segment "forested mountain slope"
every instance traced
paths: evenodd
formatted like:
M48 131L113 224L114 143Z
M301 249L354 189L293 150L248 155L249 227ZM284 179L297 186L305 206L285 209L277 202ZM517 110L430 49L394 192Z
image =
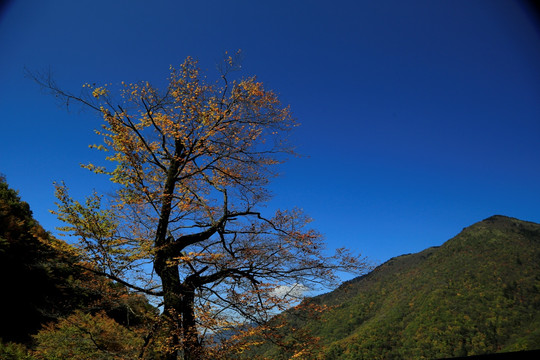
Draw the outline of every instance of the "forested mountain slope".
M308 330L317 338L322 348L316 351L320 359L431 359L540 348L540 225L502 216L494 216L469 227L439 247L427 249L419 253L396 257L378 267L369 274L346 283L335 291L313 298L310 302L333 307L317 321L290 311L288 315L291 326ZM273 359L286 358L282 351L266 343L257 349L257 355Z
M279 348L267 342L246 353L249 358L288 359L295 353L306 359L433 359L522 350L540 349L540 225L502 216L494 216L469 227L441 246L391 259L368 274L348 282L332 292L309 299L303 309L319 309L312 312L292 309L282 315L289 324L281 327L280 318L276 319L277 328L282 334ZM144 299L129 293L123 287L104 280L73 266L74 259L51 244L64 243L51 237L33 218L28 204L23 202L0 176L0 271L4 292L0 326L0 338L5 342L14 341L32 346L31 339L47 322L59 323L78 310L97 315L104 314L131 328L133 334L146 334L143 317L156 311ZM57 347L55 340L48 340L49 334L57 334L62 338L63 331L50 328L37 341L37 355L47 354L45 350ZM326 309L318 319L311 316L321 309ZM135 333L132 325L140 325ZM307 352L297 351L305 347Z
M16 191L9 188L4 178L0 177L0 278L2 285L3 305L0 311L1 318L0 325L0 338L5 341L28 342L31 335L37 332L44 323L54 320L58 316L68 313L78 306L80 302L86 298L86 294L78 293L73 285L75 281L81 278L82 273L74 271L67 266L67 256L46 244L58 241L50 236L33 218L29 205L21 200Z
M156 311L145 298L128 292L123 286L101 278L75 265L76 260L73 254L62 250L70 247L66 243L53 237L34 220L29 204L21 200L17 192L9 187L5 179L0 174L0 281L2 285L2 306L0 310L0 342L12 342L30 344L33 336L46 324L55 322L70 315L78 310L93 314L104 312L118 323L128 326L139 325L143 322L143 315ZM0 359L3 356L0 348Z

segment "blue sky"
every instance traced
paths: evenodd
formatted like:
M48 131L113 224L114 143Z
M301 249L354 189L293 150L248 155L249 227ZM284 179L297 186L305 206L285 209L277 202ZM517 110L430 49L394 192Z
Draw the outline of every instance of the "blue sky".
M0 171L33 209L35 216L48 231L59 225L48 210L54 208L53 181L65 180L77 196L87 194L92 188L107 189L107 183L78 166L98 156L86 146L99 140L91 131L99 126L100 119L75 108L68 112L24 76L24 66L37 71L52 69L59 86L78 92L83 83L114 83L144 80L163 85L170 65L179 65L188 54L199 59L210 79L225 51L243 50L243 76L255 75L289 104L296 119L302 124L292 139L302 157L293 159L282 167L282 176L271 184L275 196L269 207L301 207L315 219L313 226L325 234L330 249L345 246L378 262L443 243L466 226L498 213L540 223L540 30L540 26L522 3L515 1L480 0L430 1L225 1L15 0L3 9L0 19L0 145Z

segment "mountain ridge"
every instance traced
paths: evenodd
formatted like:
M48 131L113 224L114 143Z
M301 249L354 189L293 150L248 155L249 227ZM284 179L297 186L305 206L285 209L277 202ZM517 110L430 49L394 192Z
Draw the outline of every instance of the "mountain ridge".
M294 326L307 329L320 340L322 348L318 353L319 359L421 359L446 358L512 351L540 349L540 253L540 224L501 215L494 215L467 227L442 245L428 248L417 253L401 255L390 259L366 275L347 281L334 291L316 296L308 301L318 305L331 307L319 321L291 319ZM281 358L272 346L262 345L260 355L274 359Z

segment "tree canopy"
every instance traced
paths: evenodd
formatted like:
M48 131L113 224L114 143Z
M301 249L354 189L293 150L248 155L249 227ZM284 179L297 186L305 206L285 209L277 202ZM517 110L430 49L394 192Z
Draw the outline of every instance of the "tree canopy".
M270 179L276 175L276 166L294 152L286 141L288 132L296 126L288 107L282 105L274 92L266 89L255 77L230 79L235 63L232 56L223 62L221 80L210 84L201 74L196 60L188 57L177 70L171 66L167 88L159 89L146 82L104 86L84 85L82 95L74 95L59 88L50 77L34 77L40 84L67 102L76 101L98 112L105 122L97 132L104 140L90 147L104 152L110 164L87 164L83 166L98 174L104 174L115 184L114 193L106 197L95 192L82 202L70 197L68 187L62 183L56 185L57 215L67 225L61 229L77 238L77 256L95 272L114 280L134 290L159 299L163 312L153 331L146 338L145 347L156 349L167 359L196 359L208 357L212 336L242 324L264 324L275 314L298 301L298 290L335 284L335 270L362 272L367 269L366 262L342 249L332 256L326 255L322 235L308 227L310 220L300 209L278 210L270 217L263 213L265 203L270 197L267 187Z

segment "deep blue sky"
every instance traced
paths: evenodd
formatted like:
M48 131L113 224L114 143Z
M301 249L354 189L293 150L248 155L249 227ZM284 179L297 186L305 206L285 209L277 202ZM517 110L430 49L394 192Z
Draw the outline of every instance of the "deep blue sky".
M520 2L503 0L405 1L252 1L223 1L15 0L5 8L0 18L0 171L30 205L36 217L48 231L59 225L48 210L54 208L53 181L64 180L81 196L94 188L107 189L101 180L78 166L96 156L86 145L99 141L92 131L101 121L89 113L67 112L23 75L23 69L44 70L51 68L59 85L76 92L84 82L94 83L147 80L157 84L164 83L170 65L179 65L188 54L199 59L211 78L224 52L243 49L243 75L254 75L281 95L282 102L290 104L294 115L302 125L292 137L298 152L306 156L288 162L272 186L275 197L270 207L301 207L315 219L313 225L325 235L330 248L346 246L376 261L440 244L471 224L498 213L540 223L540 26Z

